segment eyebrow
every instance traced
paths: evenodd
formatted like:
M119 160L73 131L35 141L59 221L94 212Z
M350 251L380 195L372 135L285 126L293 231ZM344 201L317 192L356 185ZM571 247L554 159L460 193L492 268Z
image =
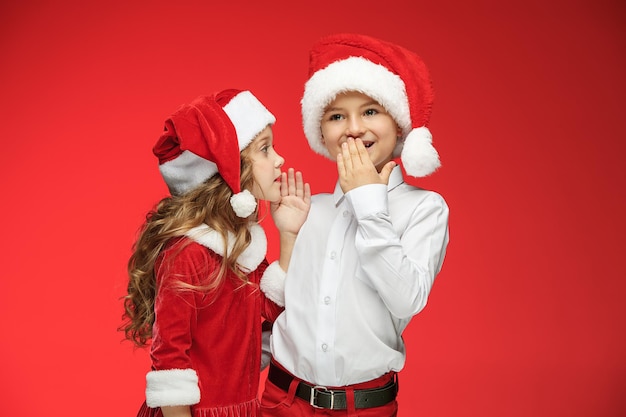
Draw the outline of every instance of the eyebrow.
M381 104L374 100L365 103L359 106L360 108L374 106L384 107ZM345 110L341 107L331 107L327 109L326 109L324 113L326 113L336 111L340 111Z
M261 145L271 144L272 143L272 139L271 135L267 134L265 135L256 137L254 141L256 144Z

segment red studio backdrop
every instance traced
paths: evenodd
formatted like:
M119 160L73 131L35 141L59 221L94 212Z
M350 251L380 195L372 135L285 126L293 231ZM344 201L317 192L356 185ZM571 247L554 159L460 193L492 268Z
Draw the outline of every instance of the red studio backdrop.
M440 192L449 203L451 240L447 258L426 307L406 329L407 363L400 375L399 416L552 416L626 416L626 353L624 244L626 203L625 182L626 13L622 1L599 0L558 2L445 1L239 2L121 2L113 1L67 2L53 1L3 2L0 8L0 107L3 135L0 169L3 193L0 298L0 354L2 414L26 417L55 416L134 416L143 398L149 360L146 351L133 349L119 331L128 257L137 230L150 207L167 194L150 151L168 114L197 95L229 87L252 89L277 116L276 145L291 166L301 169L316 193L332 189L336 177L334 164L310 152L302 133L299 102L307 72L307 49L320 36L339 31L361 32L397 42L419 53L430 67L436 91L431 129L444 166L433 176L410 182ZM269 259L278 255L273 225L267 217L263 222L270 240Z

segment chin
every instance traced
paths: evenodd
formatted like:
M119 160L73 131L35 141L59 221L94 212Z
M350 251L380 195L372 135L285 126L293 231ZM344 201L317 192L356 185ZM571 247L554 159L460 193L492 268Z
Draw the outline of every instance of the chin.
M272 203L276 203L280 201L281 200L281 196L280 191L275 191L277 192L271 192L266 195L266 200Z

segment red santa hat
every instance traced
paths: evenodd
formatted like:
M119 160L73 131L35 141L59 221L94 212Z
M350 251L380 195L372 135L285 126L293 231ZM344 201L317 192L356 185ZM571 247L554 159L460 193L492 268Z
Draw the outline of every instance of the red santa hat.
M440 165L439 156L432 144L432 136L427 126L430 117L434 94L428 69L419 56L400 46L368 36L357 34L335 34L320 39L310 50L309 75L301 102L304 132L312 149L319 154L331 157L322 142L320 124L325 109L340 93L348 91L358 91L374 99L387 110L402 130L402 135L394 152L394 157L400 156L407 174L416 177L426 176L434 172Z
M256 136L269 125L275 123L275 118L251 92L231 89L206 96L199 96L190 103L183 105L165 121L164 133L160 137L152 150L159 160L159 169L172 195L181 195L195 188L218 172L233 192L230 202L236 214L243 219L253 213L256 207L256 200L248 190L241 190L240 177L240 152L249 145Z

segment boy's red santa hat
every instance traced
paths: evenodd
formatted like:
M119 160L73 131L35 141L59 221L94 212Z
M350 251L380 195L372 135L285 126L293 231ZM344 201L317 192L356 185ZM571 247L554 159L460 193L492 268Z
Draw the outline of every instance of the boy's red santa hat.
M275 123L275 118L251 92L231 89L205 96L199 96L190 103L183 105L165 121L164 131L152 150L159 160L159 169L172 195L181 195L195 188L218 172L233 192L230 202L237 216L244 218L253 213L256 208L256 200L248 190L241 190L240 177L240 152L249 145L256 136L269 125Z
M309 67L309 79L306 83L303 97L301 102L304 132L312 149L319 154L331 157L322 142L320 124L325 109L340 93L348 91L357 91L365 94L374 99L387 110L402 130L402 135L394 152L394 157L400 156L407 174L416 177L426 176L434 172L440 165L439 156L432 144L432 137L427 125L430 117L434 94L428 69L418 55L400 46L364 35L356 34L335 34L320 39L311 49Z

